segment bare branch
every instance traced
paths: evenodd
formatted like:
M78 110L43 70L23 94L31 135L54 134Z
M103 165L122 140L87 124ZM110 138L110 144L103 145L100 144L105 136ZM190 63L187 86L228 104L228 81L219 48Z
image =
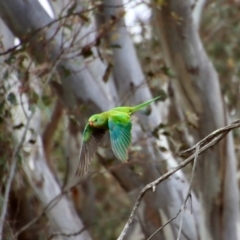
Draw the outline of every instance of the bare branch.
M17 163L17 157L21 149L25 139L26 135L28 131L31 119L34 113L34 111L32 111L30 116L28 117L27 118L27 122L21 139L19 143L16 147L13 153L10 170L9 175L6 186L3 202L0 220L0 240L2 239L3 230L4 222L6 215L8 203L8 201L10 190L14 175Z
M78 17L82 15L87 12L90 12L99 7L98 5L97 5L90 8L79 11L69 13L58 18L53 20L45 25L44 26L32 31L26 38L22 39L21 38L21 42L13 47L10 48L3 52L0 52L0 56L6 55L11 53L16 50L20 47L26 44L40 32L45 29L48 28L56 23L60 22L60 21L71 17L78 16ZM106 25L104 29L100 32L98 37L91 43L83 48L81 52L82 53L96 44L102 37L108 33L109 29L111 29L121 18L124 14L125 13L121 13L119 17L117 17L108 25ZM107 7L112 7L110 6L104 6ZM56 31L55 35L57 33ZM52 39L54 37L53 35ZM121 7L123 6L118 6Z
M230 131L235 128L239 127L240 123L240 119L238 119L229 125L218 129L213 132L207 136L195 145L192 147L186 150L179 153L179 156L181 156L187 153L189 153L195 150L198 144L200 147L204 145L208 142L209 142L213 139L221 134L225 135L223 137Z
M240 127L240 119L239 119L227 126L219 129L213 132L206 137L195 145L195 146L183 152L183 153L190 152L195 149L199 149L198 154L193 153L195 154L193 154L180 164L176 167L172 169L154 181L146 185L140 192L136 202L130 215L120 235L117 240L123 240L131 224L142 199L146 193L148 191L151 189L155 189L157 185L185 166L196 158L196 155L198 156L209 148L215 145L222 139L232 130L236 128ZM177 217L177 216L169 220L169 222ZM180 211L178 214L182 211L180 209Z
M151 239L159 232L166 226L171 222L177 218L181 211L181 209L180 209L175 216L170 219L164 224L153 233L147 240L150 240Z
M46 205L42 211L38 216L34 218L20 229L14 234L15 239L17 239L18 236L32 225L36 222L43 216L60 201L63 196L63 195L67 193L67 189L66 191L62 192L55 197ZM68 190L69 192L69 189Z
M51 240L55 237L60 236L70 237L79 235L86 230L87 230L88 227L83 227L82 229L77 232L68 234L64 233L55 233L51 234L51 236L46 240Z
M183 204L182 206L175 216L170 219L163 225L152 234L147 240L148 240L152 239L155 235L167 225L171 222L178 217L178 215L182 212L181 216L179 232L178 231L178 236L177 240L180 238L181 231L182 227L182 223L184 211L188 198L191 197L191 193L193 180L195 174L196 168L197 158L199 154L199 145L197 145L195 155L194 161L190 183L188 191Z
M35 30L30 34L25 39L21 40L21 42L13 47L10 48L5 51L0 53L0 56L8 54L16 50L21 46L27 43L31 40L31 38L35 37L35 35L44 29L47 28L56 23L59 22L64 19L67 18L74 16L80 16L85 13L93 10L97 7L96 6L88 9L87 9L76 12L72 12L53 20L44 26Z
M194 160L192 171L192 173L189 186L188 192L185 199L183 204L180 210L181 214L180 223L178 234L177 240L181 239L180 238L182 227L184 211L188 198L191 197L191 192L193 183L193 179L196 171L197 160L199 153L199 144L198 146L197 144L196 149Z

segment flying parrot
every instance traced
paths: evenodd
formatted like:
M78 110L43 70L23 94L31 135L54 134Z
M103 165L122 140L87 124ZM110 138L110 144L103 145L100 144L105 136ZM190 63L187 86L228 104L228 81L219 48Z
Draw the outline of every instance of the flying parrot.
M131 142L131 127L132 129L131 115L137 111L149 105L154 101L161 97L160 96L153 99L143 103L134 107L130 107L126 106L114 108L108 111L93 115L89 119L87 124L85 127L83 134L83 138L80 153L79 161L76 173L76 175L81 176L87 173L90 162L97 150L97 146L98 146L107 130L109 130L112 149L115 155L119 160L124 161L128 160L128 154L127 150Z

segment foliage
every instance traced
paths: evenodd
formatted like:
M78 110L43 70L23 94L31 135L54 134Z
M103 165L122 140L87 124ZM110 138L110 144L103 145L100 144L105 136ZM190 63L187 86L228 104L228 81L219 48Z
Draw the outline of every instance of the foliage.
M22 123L11 128L10 123L11 115L9 109L21 103L17 99L15 93L11 91L11 85L6 84L14 73L16 74L22 85L18 95L24 94L28 95L29 107L41 110L41 132L44 139L44 132L50 125L53 114L57 107L55 92L49 86L50 81L54 80L58 81L58 76L51 70L55 67L54 63L36 64L27 52L25 44L10 53L2 64L2 79L0 87L0 170L2 194L4 192L4 185L6 181L10 156L13 151L14 140L11 133L23 127ZM212 1L207 4L203 13L200 34L207 52L217 70L220 77L222 93L231 112L231 118L235 119L240 116L239 93L239 84L240 64L238 60L239 52L239 39L238 34L240 29L239 12L239 5L233 1L228 1L223 4ZM79 214L82 218L93 239L102 239L107 240L116 239L126 221L132 206L128 192L118 183L114 176L107 172L96 160L91 167L93 174L88 184L83 183L69 194ZM162 95L163 101L171 99L173 92L170 84L176 77L172 70L167 67L162 54L162 50L156 38L150 17L145 23L142 19L133 23L140 26L140 42L134 42L145 77L145 82L155 96ZM78 133L83 130L84 123L89 112L93 111L91 105L78 103L78 108L81 120L73 118L76 123L72 129L69 123L72 117L72 112L67 110L64 105L59 106L65 112L57 116L56 124L53 128L53 132L49 135L50 145L47 156L48 164L58 181L63 185L70 159L64 145L64 139L68 132ZM70 33L70 38L74 39L63 54L69 58L81 55L90 62L94 54L92 47L97 46L99 52L98 56L108 63L108 67L103 77L105 84L112 72L112 52L105 42L106 33L93 41L92 45L79 48L82 44L72 29L72 23L89 24L89 18L87 13L77 16L76 11L77 7L74 5L67 9L67 17L59 16L59 20L64 27L63 34ZM177 153L188 145L182 137L182 132L187 128L195 129L190 116L188 121L171 120L165 119L159 126L152 130L152 134L157 138L159 132L167 137L172 151ZM33 217L39 214L43 208L35 198L34 194L22 173L20 165L17 171L12 196L14 192L21 191L29 205L34 210L30 217L26 213L28 222ZM51 234L52 230L47 218L43 217L31 227L38 230L44 237L44 229ZM17 230L25 224L16 227L14 222L22 219L17 215L10 213L7 220L11 229ZM236 149L239 150L240 137L237 129L235 136ZM62 70L66 78L73 73L64 67ZM133 164L132 169L133 174L141 175L141 171L133 171L139 166ZM91 209L92 214L90 220L88 213L84 212L86 208ZM12 205L16 201L11 201L9 209L15 209ZM142 2L148 8L152 6L147 2ZM157 1L161 6L166 1ZM109 162L112 168L119 167ZM163 147L159 146L162 152L167 150ZM117 44L115 48L121 48ZM39 85L36 89L34 84ZM22 183L19 187L18 182Z

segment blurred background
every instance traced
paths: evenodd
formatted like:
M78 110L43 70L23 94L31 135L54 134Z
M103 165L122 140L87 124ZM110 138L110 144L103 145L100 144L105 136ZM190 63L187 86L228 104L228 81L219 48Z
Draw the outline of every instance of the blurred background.
M150 1L112 0L89 1L81 0L9 0L0 2L0 179L0 239L38 240L47 239L101 239L106 240L117 239L126 223L141 189L182 162L187 156L179 157L179 152L187 149L215 130L225 126L239 118L239 87L240 65L239 59L240 4L238 0L219 1L193 0L154 0ZM182 216L181 240L233 240L240 239L239 196L239 129L229 133L222 141L199 156L191 193ZM178 213L186 198L192 173L192 162L157 186L154 192L148 191L142 200L136 215L124 239L133 240L154 239L169 240L178 238L181 214L153 236L154 232ZM151 107L133 116L132 143L129 149L129 161L123 164L113 155L107 133L91 164L88 175L80 179L73 179L78 161L84 127L90 115L124 105L133 106L158 96L162 96Z

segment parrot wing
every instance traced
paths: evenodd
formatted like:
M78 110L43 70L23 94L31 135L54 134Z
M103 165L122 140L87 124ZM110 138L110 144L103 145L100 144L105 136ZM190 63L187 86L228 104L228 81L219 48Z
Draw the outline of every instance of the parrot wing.
M125 161L128 159L128 155L127 150L131 142L131 131L132 125L130 117L128 114L124 113L115 112L109 116L108 123L110 135L110 137L112 149L116 157L120 160Z
M87 173L88 169L88 167L91 161L97 150L97 148L103 137L106 131L107 130L94 128L87 124L85 128L83 134L83 138L80 153L79 161L76 173L76 175L81 176L82 176Z

